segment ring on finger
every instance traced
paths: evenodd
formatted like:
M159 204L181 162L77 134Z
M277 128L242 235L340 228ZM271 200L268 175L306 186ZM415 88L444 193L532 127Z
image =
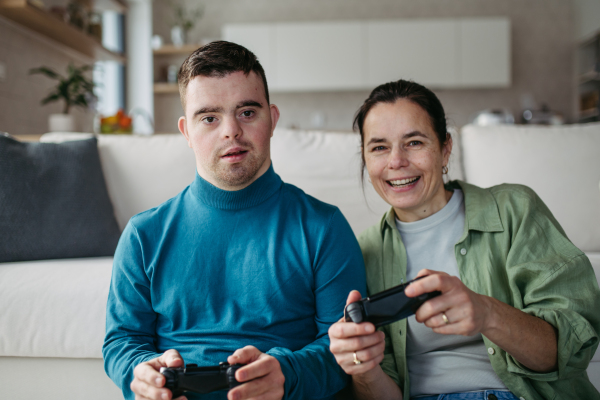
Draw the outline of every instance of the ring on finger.
M450 322L445 313L446 312L443 312L441 313L442 317L443 320L446 325L449 324L450 324Z
M355 365L358 365L362 363L362 361L358 360L356 353L355 351L353 354L353 361Z

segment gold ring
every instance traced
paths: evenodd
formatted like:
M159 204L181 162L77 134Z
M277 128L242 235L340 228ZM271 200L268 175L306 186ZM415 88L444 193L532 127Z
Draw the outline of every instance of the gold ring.
M444 312L440 313L442 314L442 318L445 324L449 324L450 323L445 313Z
M357 357L356 352L353 353L354 358L353 361L355 365L358 365L362 363Z

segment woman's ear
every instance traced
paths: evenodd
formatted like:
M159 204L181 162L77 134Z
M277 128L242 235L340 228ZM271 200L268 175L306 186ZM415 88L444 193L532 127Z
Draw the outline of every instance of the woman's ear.
M446 142L443 146L442 150L443 160L443 165L446 166L448 165L450 155L452 151L453 146L453 142L452 137L448 132L447 134L447 138Z

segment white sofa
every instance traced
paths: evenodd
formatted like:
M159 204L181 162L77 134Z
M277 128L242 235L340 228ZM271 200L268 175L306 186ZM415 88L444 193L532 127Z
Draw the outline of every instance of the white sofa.
M2 398L21 399L39 398L52 399L83 397L90 399L121 399L121 393L104 373L101 352L104 333L105 309L112 264L112 257L38 261L0 264L0 389ZM450 167L450 177L485 186L504 182L523 183L533 187L549 205L573 241L588 254L600 278L600 123L585 126L543 127L505 127L485 128L467 126L455 138L455 148ZM356 233L375 223L388 208L365 180L365 191L361 190L359 166L360 162L358 135L350 133L333 133L277 129L272 142L272 158L275 170L286 181L302 188L309 194L340 207ZM193 153L181 135L158 135L147 137L100 135L98 143L103 170L117 221L122 229L132 215L157 205L179 192L194 179L195 163ZM600 388L600 356L596 356L588 371L596 387ZM83 138L87 134L46 134L41 141L59 141Z

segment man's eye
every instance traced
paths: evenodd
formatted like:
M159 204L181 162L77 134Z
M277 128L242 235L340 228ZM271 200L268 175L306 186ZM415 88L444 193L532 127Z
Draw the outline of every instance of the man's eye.
M372 151L380 151L385 149L385 147L383 146L377 146L373 148Z
M210 123L214 122L215 118L216 117L207 117L203 118L203 121L209 123Z
M247 117L252 117L250 116L254 115L254 111L250 110L245 110L247 111L242 112L242 116Z
M409 146L416 146L422 144L422 142L420 141L411 141L410 143L409 141Z

